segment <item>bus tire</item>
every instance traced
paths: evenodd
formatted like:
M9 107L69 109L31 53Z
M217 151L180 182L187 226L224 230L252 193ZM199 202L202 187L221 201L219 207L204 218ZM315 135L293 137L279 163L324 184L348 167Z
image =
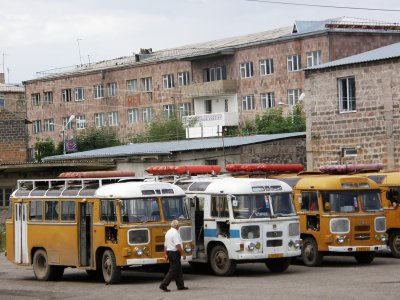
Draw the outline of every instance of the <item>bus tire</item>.
M64 267L58 266L49 265L48 262L48 258L47 253L46 251L42 249L38 249L34 254L33 261L33 270L36 278L41 281L52 281L59 280L62 278L64 271Z
M268 269L273 273L280 273L286 271L291 263L291 257L287 258L286 257L284 258L270 259L265 263Z
M396 258L400 258L400 232L398 231L391 233L389 240L389 245L392 256Z
M354 256L358 264L363 265L371 264L375 257L375 252L371 251L369 252L358 252L354 254Z
M211 268L213 271L215 275L222 276L227 276L231 275L235 272L236 268L236 262L230 259L228 253L227 249L223 246L222 245L218 245L213 248L212 249L210 258L210 262Z
M116 283L120 281L121 277L121 269L117 266L116 261L115 255L114 255L113 251L108 249L109 250L105 250L102 256L102 272L105 283L110 284Z
M302 258L303 261L306 266L312 267L316 267L321 265L323 260L323 255L318 251L318 247L316 241L311 237L306 237L304 240L301 254Z

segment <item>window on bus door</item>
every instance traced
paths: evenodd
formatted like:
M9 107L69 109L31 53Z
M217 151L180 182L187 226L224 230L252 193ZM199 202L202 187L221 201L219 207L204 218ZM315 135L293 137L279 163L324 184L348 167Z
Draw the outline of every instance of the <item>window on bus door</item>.
M304 211L317 211L319 210L318 203L318 193L315 191L306 191L301 193L301 210Z
M157 199L156 197L150 197L148 198L125 199L121 201L121 220L123 223L146 222L151 222L160 221L160 211Z
M59 210L58 201L45 201L45 221L58 221L59 215Z
M360 195L360 200L362 212L363 211L367 212L382 211L381 200L379 191L375 190L371 190L369 191L361 192Z
M359 193L355 190L350 191L325 191L321 192L324 207L324 211L329 212L339 212L346 213L357 212L359 211L358 198Z
M266 194L249 194L247 195L237 195L232 199L232 203L234 218L239 219L265 218L271 216L271 203L270 205L271 200L270 196Z
M226 196L212 196L211 199L211 215L212 217L225 218L229 217L229 211L228 204Z
M116 214L116 209L115 200L101 200L100 203L101 209L101 213L100 220L106 222L116 222L117 219Z
M41 200L32 200L31 202L30 200L29 219L31 221L42 221L43 219L43 210L42 212L43 205L43 201Z
M61 221L75 221L75 201L62 201L61 204Z
M184 201L184 197L162 197L161 200L164 217L166 220L183 219L189 219L186 205Z

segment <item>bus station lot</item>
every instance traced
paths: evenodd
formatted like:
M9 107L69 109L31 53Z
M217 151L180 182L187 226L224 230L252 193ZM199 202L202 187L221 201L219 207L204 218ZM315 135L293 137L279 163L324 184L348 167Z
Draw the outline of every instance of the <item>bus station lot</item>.
M136 271L124 271L121 283L114 285L107 285L100 281L94 281L89 279L84 271L68 268L65 272L62 280L55 282L41 282L36 280L31 267L26 266L22 267L13 265L5 258L4 253L0 253L0 299L140 299L241 299L245 300L254 299L315 299L319 298L328 299L398 299L400 294L400 260L392 258L385 254L380 254L371 265L359 266L352 257L326 257L322 266L315 268L305 267L300 261L296 261L287 271L281 274L271 274L263 264L245 264L239 265L235 274L230 277L216 277L209 272L195 273L188 264L184 264L184 274L185 284L190 289L185 291L177 291L174 282L169 286L172 291L168 293L162 292L158 287L163 277L163 273Z

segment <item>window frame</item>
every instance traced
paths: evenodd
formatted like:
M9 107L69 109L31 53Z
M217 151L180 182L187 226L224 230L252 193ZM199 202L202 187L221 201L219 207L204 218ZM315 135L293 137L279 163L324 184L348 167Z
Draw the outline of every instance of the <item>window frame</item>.
M104 115L104 113L95 113L94 115L94 119L95 127L99 128L107 126L106 125Z
M107 96L110 97L116 97L117 95L117 82L110 82L112 83L107 83Z
M85 115L78 115L77 114L75 123L76 127L74 127L78 130L85 129L86 127L86 120Z
M53 132L54 130L54 119L52 118L50 119L44 119L43 133L44 132Z
M356 112L357 110L356 99L357 101L356 92L356 87L355 76L348 76L344 77L341 77L337 79L338 85L338 92L339 108L339 112L342 113L349 113ZM343 85L344 81L346 84L346 100L343 96ZM352 89L350 91L349 88L349 80L351 80ZM349 95L349 93L355 94L353 98L352 96L354 95ZM347 106L345 109L344 104L345 102Z
M84 101L85 99L85 91L84 87L76 87L74 90L74 100L77 102Z
M268 59L264 59L260 60L260 76L263 76L270 75L274 74L273 61L273 59L271 58L266 58Z
M163 89L170 89L174 87L174 76L171 72L171 74L164 74L163 77Z
M143 107L142 114L143 118L143 122L148 123L152 121L153 117L153 108L151 107L145 107L144 109Z
M126 80L126 84L127 94L132 94L138 92L138 80L136 79L129 79L131 80Z
M254 95L244 95L246 96L242 96L242 111L251 111L255 110L255 106Z
M49 105L53 104L53 92L51 91L48 91L44 92L43 100L43 104Z
M302 92L302 90L300 89L288 89L287 94L287 98L288 104L289 106L293 106L297 104L299 102L299 98Z
M268 92L264 93L261 93L260 96L260 101L261 107L263 110L271 108L273 108L276 106L275 103L275 93L273 92Z
M253 77L254 75L253 62L251 61L247 62L245 62L240 64L240 76L242 79L249 78Z
M128 110L128 124L135 124L139 122L139 109L137 108L131 108L129 109Z
M287 71L289 72L293 72L300 71L301 69L301 56L299 55L288 55L287 58Z
M187 71L183 71L185 72L178 72L177 74L178 82L178 86L185 86L189 85L189 81L190 77L189 76L189 72Z
M313 51L310 51L306 53L307 61L307 68L310 67L316 66L322 63L321 58L321 50L317 50Z
M119 118L118 111L111 111L113 112L108 112L108 126L112 127L117 126L118 126L119 122Z
M61 96L62 102L67 103L67 102L71 102L72 100L72 90L70 89L62 89L61 92Z
M42 132L41 120L33 120L32 123L32 130L33 134L38 134L38 133Z
M100 99L104 98L104 88L103 84L98 84L93 86L93 98L96 99Z
M143 77L145 78L141 78L141 91L144 92L151 92L153 90L152 81L152 77Z
M40 106L41 104L40 93L32 93L31 96L32 106Z

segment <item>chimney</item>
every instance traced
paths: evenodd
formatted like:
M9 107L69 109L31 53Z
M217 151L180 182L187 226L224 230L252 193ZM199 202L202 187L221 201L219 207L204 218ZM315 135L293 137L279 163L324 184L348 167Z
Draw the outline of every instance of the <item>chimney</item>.
M0 84L5 84L5 78L4 73L0 73Z

